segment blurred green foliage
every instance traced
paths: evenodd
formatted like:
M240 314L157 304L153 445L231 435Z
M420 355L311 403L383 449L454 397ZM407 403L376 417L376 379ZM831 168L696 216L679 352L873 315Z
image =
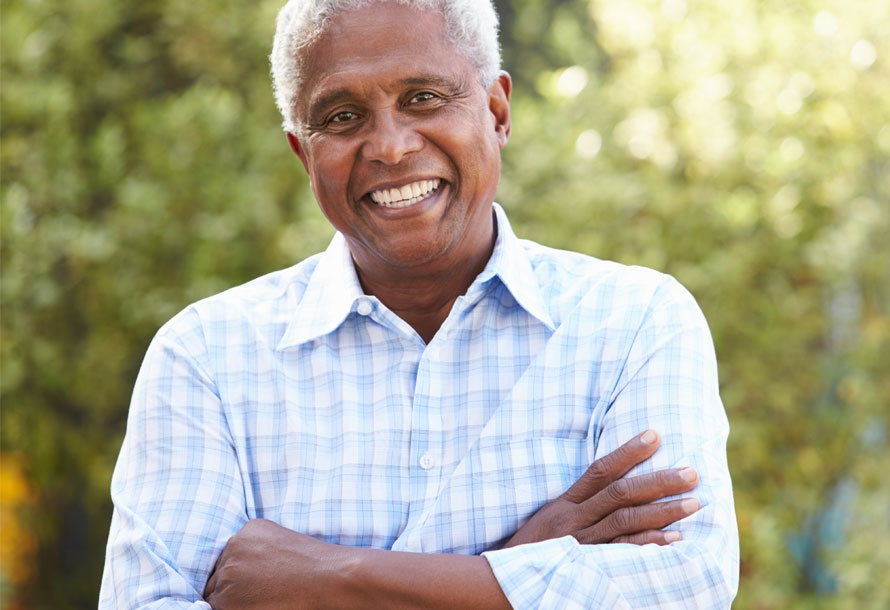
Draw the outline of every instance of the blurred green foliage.
M722 392L732 426L730 451L742 545L742 579L736 609L890 607L890 477L890 373L890 4L886 0L778 2L774 0L501 0L505 65L515 78L513 139L506 150L500 196L519 234L551 245L671 272L696 295L712 326L721 367ZM129 393L148 341L159 326L187 303L323 250L333 232L316 208L301 168L286 146L272 98L266 58L280 1L10 0L2 4L2 382L2 452L27 480L8 487L28 490L26 508L1 526L30 531L37 539L33 570L3 567L1 604L10 608L94 608L111 512L107 486L125 426ZM33 574L18 583L10 574Z

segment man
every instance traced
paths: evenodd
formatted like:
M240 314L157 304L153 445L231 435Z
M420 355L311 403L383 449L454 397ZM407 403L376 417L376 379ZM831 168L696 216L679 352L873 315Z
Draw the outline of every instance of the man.
M289 608L406 608L727 607L736 592L737 540L725 448L727 425L718 394L713 349L704 320L689 294L667 277L517 240L502 209L493 204L500 170L500 152L510 134L510 77L499 70L494 9L480 0L379 2L293 0L280 13L272 59L276 93L290 145L308 173L317 202L338 233L326 253L189 307L161 330L150 348L135 388L128 430L111 489L115 505L100 607ZM694 497L670 499L694 488Z

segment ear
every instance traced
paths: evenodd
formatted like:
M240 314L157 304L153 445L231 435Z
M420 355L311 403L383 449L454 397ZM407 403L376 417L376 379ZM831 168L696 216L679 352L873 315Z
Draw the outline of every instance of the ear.
M494 126L498 143L501 148L505 147L509 139L511 126L510 105L510 97L512 89L512 80L510 76L507 72L501 71L489 91L489 108L494 122Z
M290 132L286 132L286 137L289 145L294 154L299 158L308 174L308 161L305 150L301 145L296 135Z

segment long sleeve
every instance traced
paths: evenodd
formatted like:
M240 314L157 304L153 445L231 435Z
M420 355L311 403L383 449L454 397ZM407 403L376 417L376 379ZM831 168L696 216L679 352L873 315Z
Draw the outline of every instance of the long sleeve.
M734 594L737 577L737 538L725 447L728 425L718 394L714 350L704 319L689 293L663 275L517 241L500 210L498 242L488 267L460 299L430 345L419 344L412 329L378 300L363 294L344 240L339 236L324 254L193 305L161 329L149 349L134 390L127 433L112 483L114 511L100 601L100 608L207 608L201 597L206 580L227 541L251 518L264 518L320 540L343 545L416 552L479 554L504 540L536 510L575 481L587 465L647 427L662 433L662 448L631 475L688 464L700 471L701 482L694 492L705 508L677 525L685 539L668 547L586 546L567 538L485 553L503 590L516 608L607 607L727 607Z
M663 443L654 457L635 468L628 477L670 467L691 466L698 470L701 482L692 494L701 501L702 510L669 528L682 532L683 540L668 546L615 544L605 545L582 545L570 537L484 553L507 597L515 608L728 608L736 592L738 577L738 541L730 478L726 458L728 424L718 392L716 364L711 337L702 314L690 294L672 279L658 287L657 305L649 311L635 337L611 394L611 401L598 438L589 439L590 461L608 454L633 435L649 427L660 431Z
M244 491L234 449L213 379L206 372L206 350L198 316L188 309L159 332L147 352L133 394L125 439L110 487L114 506L99 603L99 608L210 608L201 598L205 582L226 542L246 521Z

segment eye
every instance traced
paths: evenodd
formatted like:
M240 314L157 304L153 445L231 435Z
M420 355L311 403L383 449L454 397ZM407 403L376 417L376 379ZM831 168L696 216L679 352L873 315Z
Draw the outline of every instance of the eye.
M335 114L329 119L329 123L345 123L357 119L357 114L349 111L343 111Z
M437 95L431 92L427 91L423 91L416 94L410 98L409 103L420 103L432 100L438 97Z

